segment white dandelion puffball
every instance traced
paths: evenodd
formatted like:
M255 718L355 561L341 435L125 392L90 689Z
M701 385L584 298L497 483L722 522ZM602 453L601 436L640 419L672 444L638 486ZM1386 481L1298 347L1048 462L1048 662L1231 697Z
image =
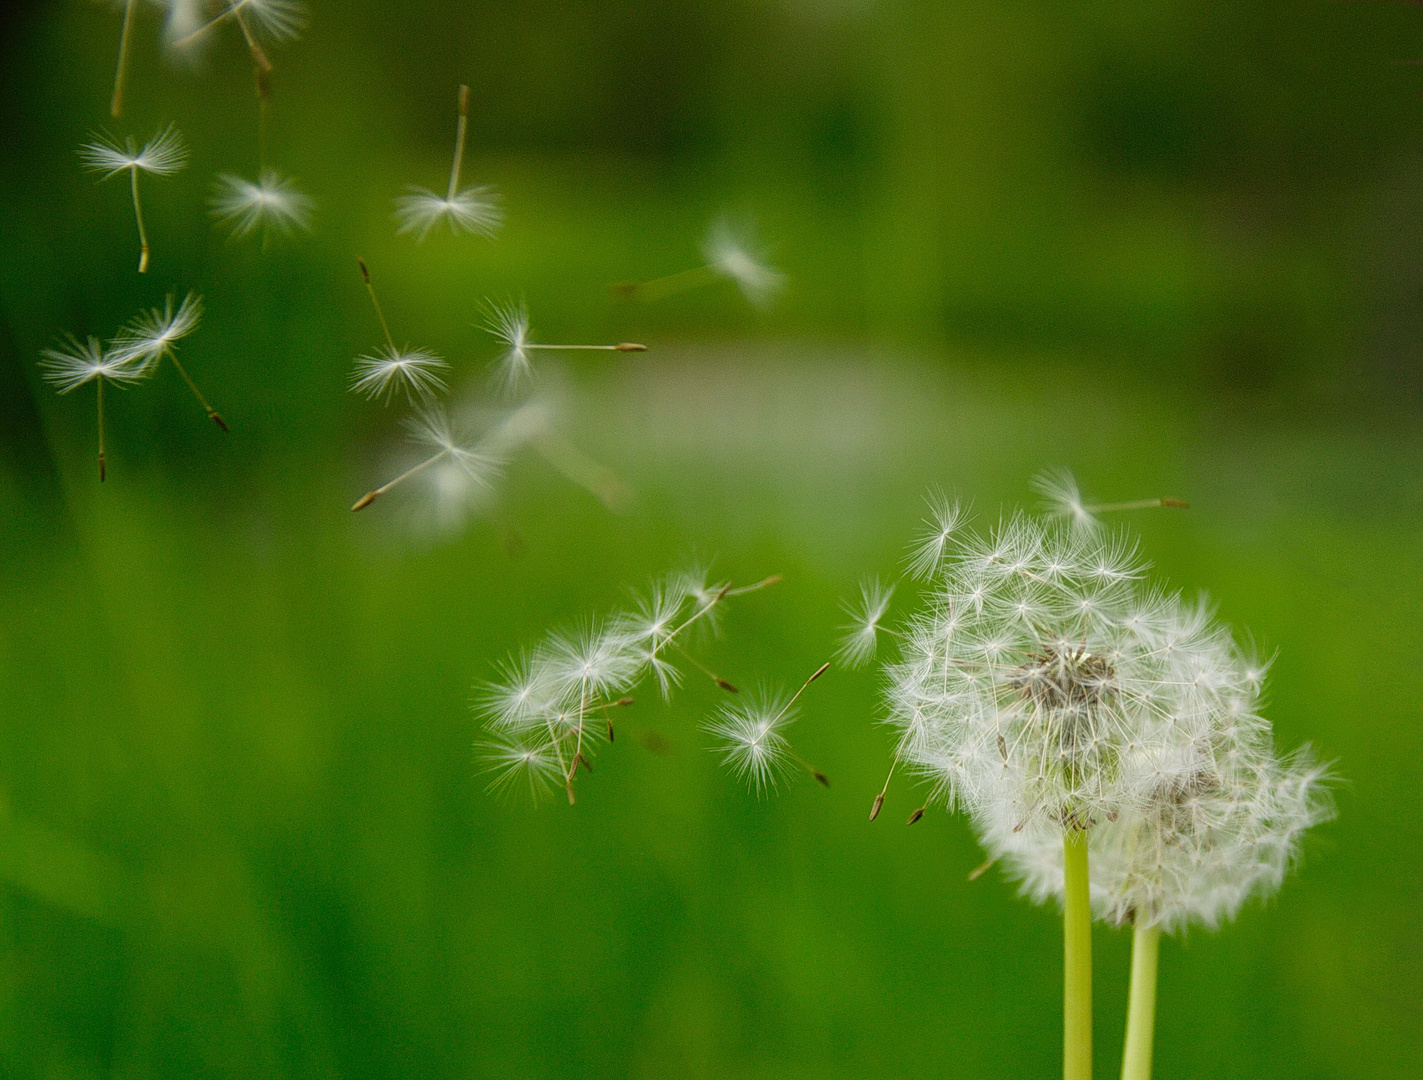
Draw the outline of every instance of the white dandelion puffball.
M1063 834L1088 834L1093 912L1105 921L1179 929L1192 922L1213 926L1233 916L1246 899L1278 888L1305 830L1328 815L1324 770L1304 750L1282 760L1275 752L1270 725L1259 712L1264 667L1244 653L1210 609L1152 584L1132 542L1093 523L1085 528L1069 507L1081 499L1060 487L1050 492L1055 519L1009 516L986 536L969 533L959 507L940 502L910 566L927 580L925 608L900 631L900 658L887 666L890 723L900 731L899 756L930 779L949 802L967 811L989 855L1002 860L1035 899L1063 898ZM871 650L884 613L883 593L867 589L844 649L857 656Z
M952 800L970 811L982 830L1060 839L1065 830L1086 830L1122 815L1152 771L1149 757L1171 727L1201 723L1239 686L1220 658L1230 655L1227 635L1207 619L1175 620L1175 602L1142 582L1146 568L1126 540L1075 533L1019 514L1002 522L986 537L948 532L959 516L952 507L940 509L915 565L936 564L929 590L929 608L906 628L900 661L890 668L890 700L904 758L932 776Z

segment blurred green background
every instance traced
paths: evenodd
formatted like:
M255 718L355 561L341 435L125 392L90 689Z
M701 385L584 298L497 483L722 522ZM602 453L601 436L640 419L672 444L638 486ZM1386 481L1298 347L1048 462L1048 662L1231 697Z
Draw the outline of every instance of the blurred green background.
M13 1077L1047 1077L1059 1070L1060 929L995 875L965 880L981 857L963 821L938 812L904 829L923 792L898 782L878 823L864 820L890 759L872 672L832 671L808 696L795 745L832 777L757 801L720 770L699 727L717 692L692 683L667 707L644 695L625 723L671 744L660 756L627 738L602 755L576 806L508 804L483 790L471 689L510 651L698 555L736 581L783 573L784 585L738 602L708 657L737 682L795 682L828 656L859 576L894 575L931 483L957 490L987 513L1029 500L1032 473L1063 464L1103 499L1177 494L1192 510L1137 519L1148 555L1177 587L1211 590L1225 617L1277 655L1269 710L1284 748L1310 740L1340 774L1338 820L1317 830L1278 899L1163 949L1158 1065L1161 1078L1423 1076L1423 945L1419 938L1423 701L1423 437L1423 176L1418 147L1423 13L1407 4L785 0L318 1L302 41L277 48L271 156L318 200L315 233L269 246L228 242L204 214L214 172L256 172L251 68L238 40L223 34L199 71L165 61L152 8L139 21L128 116L117 126L105 115L120 18L105 4L14 0L0 23L0 1072ZM546 338L647 341L648 354L572 363L562 375L570 434L638 493L631 510L614 515L534 459L514 465L493 514L456 536L412 538L383 503L354 519L346 507L378 478L398 415L345 392L351 358L379 341L353 259L370 261L396 334L441 351L473 385L497 349L474 325L482 297L526 296ZM37 354L61 330L107 335L140 308L194 288L209 315L182 355L234 429L224 439L171 376L111 398L109 483L94 478L92 389L61 399L38 379ZM790 287L770 311L750 309L728 285L640 306L613 302L607 284L691 267L708 221L722 210L752 216ZM390 201L407 183L444 184L458 82L474 88L467 178L500 187L509 219L498 240L396 237ZM145 185L154 267L141 279L123 181L94 185L73 151L95 129L145 135L173 120L194 147L186 173ZM1117 1067L1128 956L1124 935L1098 931L1098 1073Z

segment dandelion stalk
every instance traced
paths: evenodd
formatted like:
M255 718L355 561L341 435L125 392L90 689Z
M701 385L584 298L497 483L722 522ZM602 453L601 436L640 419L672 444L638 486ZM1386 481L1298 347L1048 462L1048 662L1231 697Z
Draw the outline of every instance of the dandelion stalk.
M450 178L447 191L446 202L453 203L459 190L459 182L467 136L468 122L469 89L467 85L461 84L458 89L457 102L457 131Z
M260 87L262 76L271 73L274 69L264 51L256 39L242 11L242 3L237 3L230 9L249 49L259 74L259 97L261 93Z
M362 257L357 260L364 284L372 303L388 345L395 352L396 347L387 322L372 283L370 272L366 263Z
M175 368L186 383L199 403L216 426L225 433L230 432L230 428L220 414L211 405L178 359L176 353L172 348L167 348L166 353Z
M97 380L97 420L98 442L98 462L99 478L102 484L106 479L106 465L104 427L104 380L101 375Z
M584 454L574 445L554 434L547 433L534 440L534 447L552 466L569 480L588 491L610 509L617 510L625 508L631 500L631 491L616 473Z
M830 667L830 662L825 662L810 675L791 697L777 715L773 725L786 715L812 683L819 679ZM787 753L790 759L808 771L813 778L823 786L828 787L829 783L827 776L793 751L787 748Z
M1188 509L1190 503L1177 498L1164 497L1113 503L1086 505L1082 509L1089 514L1110 513L1117 512L1161 508Z
M641 282L624 282L613 286L614 291L625 298L646 301L653 301L714 282L719 276L715 268L709 264Z
M1151 1080L1152 1072L1160 935L1160 927L1156 925L1137 926L1134 931L1126 1035L1121 1080Z
M245 0L239 0L231 4L220 13L185 36L172 42L172 48L181 51L193 45L202 37L229 19L237 18L240 9ZM249 33L244 26L244 34Z
M137 7L137 0L127 0L124 11L115 79L115 83L111 103L111 115L116 119L121 118L124 102L124 89L131 48L131 32L134 15Z
M132 198L139 237L141 250L138 269L139 273L147 273L150 258L150 247L143 215L139 190L137 169L130 169Z
M447 455L447 450L442 448L430 457L416 464L390 481L366 494L351 507L352 513L361 510L369 506L380 497L401 483L439 461Z
M1063 1070L1064 1080L1092 1080L1092 1003L1091 916L1089 886L1088 840L1085 830L1070 828L1064 833L1064 1013Z

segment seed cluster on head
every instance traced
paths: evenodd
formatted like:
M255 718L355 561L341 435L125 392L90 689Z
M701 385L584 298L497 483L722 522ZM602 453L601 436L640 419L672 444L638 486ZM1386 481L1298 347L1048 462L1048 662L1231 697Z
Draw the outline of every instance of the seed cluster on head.
M665 698L681 683L685 664L702 673L727 693L739 693L738 688L706 667L690 650L695 632L715 629L724 601L775 584L776 577L738 588L729 582L713 582L701 571L673 574L655 583L627 609L585 624L573 631L551 633L538 646L508 662L497 681L483 688L479 708L485 717L491 740L484 748L496 788L527 787L536 794L555 783L563 787L570 803L575 801L574 784L579 768L589 770L596 745L615 740L614 712L635 703L630 694L651 678Z
M1046 518L1014 513L983 534L969 530L961 507L941 502L910 565L926 582L923 608L897 630L899 658L886 665L889 722L900 732L896 758L927 777L941 797L969 814L989 854L1009 867L1036 898L1062 897L1064 834L1087 834L1093 859L1092 896L1100 917L1177 928L1192 920L1215 926L1250 895L1278 885L1304 831L1326 814L1321 772L1305 750L1282 760L1258 706L1264 669L1246 654L1208 608L1152 583L1133 540L1101 527L1093 510ZM880 593L870 590L845 646L846 655L866 656L885 613ZM1164 505L1154 500L1121 506Z

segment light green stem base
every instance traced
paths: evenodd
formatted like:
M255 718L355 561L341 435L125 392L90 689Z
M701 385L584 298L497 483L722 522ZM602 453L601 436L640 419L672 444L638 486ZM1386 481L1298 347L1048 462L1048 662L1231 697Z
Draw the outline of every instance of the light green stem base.
M1066 833L1064 841L1064 1080L1092 1080L1092 978L1088 838L1086 832L1074 830Z
M1150 1080L1152 1074L1160 930L1156 926L1137 927L1134 933L1126 1036L1121 1080Z

